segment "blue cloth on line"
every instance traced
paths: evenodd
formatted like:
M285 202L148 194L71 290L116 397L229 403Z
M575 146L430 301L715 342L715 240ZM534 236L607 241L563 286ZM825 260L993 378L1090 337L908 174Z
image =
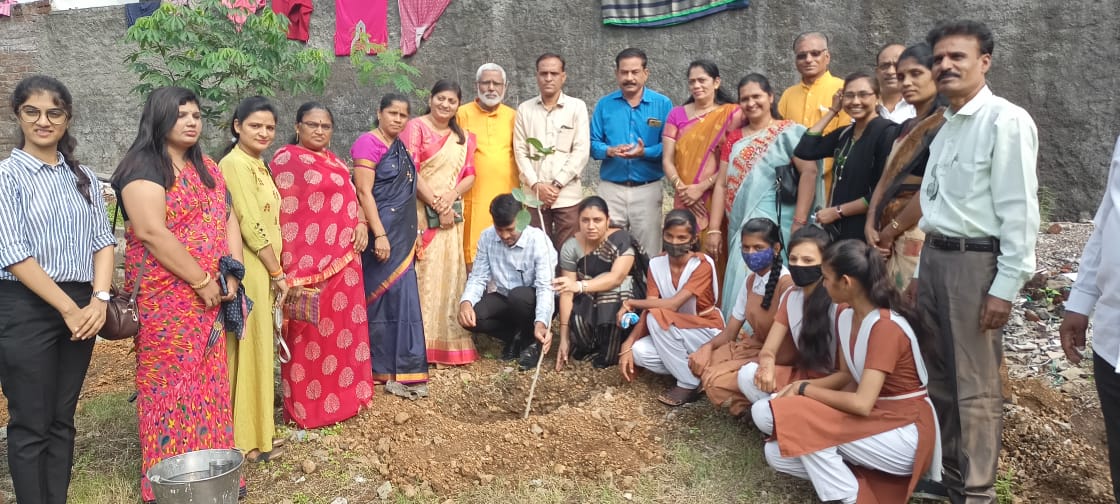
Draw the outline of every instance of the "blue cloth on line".
M129 27L133 26L138 19L153 14L161 5L161 1L157 0L151 0L125 5L125 9L127 25Z

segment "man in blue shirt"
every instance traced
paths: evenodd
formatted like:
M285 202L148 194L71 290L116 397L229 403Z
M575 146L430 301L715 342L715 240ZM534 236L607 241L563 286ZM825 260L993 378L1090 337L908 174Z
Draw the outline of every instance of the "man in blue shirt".
M477 245L477 255L461 299L458 321L461 326L474 333L486 333L505 342L501 358L508 361L517 358L522 371L535 367L542 352L547 354L551 341L549 327L554 311L554 296L551 283L557 263L556 252L549 237L539 228L530 226L519 232L516 225L516 216L522 205L509 193L496 196L489 206L494 225L483 230ZM491 284L495 287L490 293L486 292Z
M651 257L661 252L661 229L663 190L660 182L663 177L661 136L664 122L672 106L670 98L644 87L649 75L646 53L639 49L627 47L616 56L616 78L620 89L605 96L596 105L591 121L591 157L601 161L599 195L606 200L612 211L612 223L628 229Z

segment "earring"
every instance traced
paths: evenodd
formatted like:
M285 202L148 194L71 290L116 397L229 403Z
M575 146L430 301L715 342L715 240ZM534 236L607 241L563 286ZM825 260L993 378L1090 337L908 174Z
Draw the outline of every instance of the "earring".
M299 136L298 129L295 134L295 138L296 142L294 143L298 144L300 143L299 140Z

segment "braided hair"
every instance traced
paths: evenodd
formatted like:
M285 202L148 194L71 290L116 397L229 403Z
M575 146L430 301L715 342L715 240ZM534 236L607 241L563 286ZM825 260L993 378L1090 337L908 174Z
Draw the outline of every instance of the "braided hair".
M781 244L780 227L768 218L759 217L748 220L744 225L741 232L741 239L751 236L757 236L764 240L770 247ZM772 304L777 284L781 275L782 259L780 251L775 251L761 306L762 310L769 310Z
M19 117L19 109L34 93L45 93L51 96L54 104L65 111L68 122L73 116L72 104L73 100L68 88L57 79L42 75L35 75L23 79L16 86L11 96L10 103L13 112ZM77 141L69 130L69 124L65 124L66 128L55 149L62 155L66 165L76 178L76 187L79 192L88 203L94 203L90 194L92 181L82 169L74 153L77 146ZM22 149L27 141L21 128L18 132L17 146ZM45 114L46 110L39 113Z

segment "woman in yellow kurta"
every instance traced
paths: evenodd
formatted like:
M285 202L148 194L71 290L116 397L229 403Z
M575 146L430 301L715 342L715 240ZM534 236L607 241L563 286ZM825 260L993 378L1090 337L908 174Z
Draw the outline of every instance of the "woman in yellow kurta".
M246 249L254 253L245 255L246 274L243 283L247 295L255 303L246 323L243 340L230 335L226 345L233 411L235 446L246 452L249 461L266 461L279 455L279 448L274 446L274 378L273 321L272 308L278 297L282 300L288 289L279 260L282 241L279 221L280 197L261 154L275 139L276 113L272 106L264 97L248 97L239 104L231 124L231 131L235 140L228 148L219 165L224 176Z

